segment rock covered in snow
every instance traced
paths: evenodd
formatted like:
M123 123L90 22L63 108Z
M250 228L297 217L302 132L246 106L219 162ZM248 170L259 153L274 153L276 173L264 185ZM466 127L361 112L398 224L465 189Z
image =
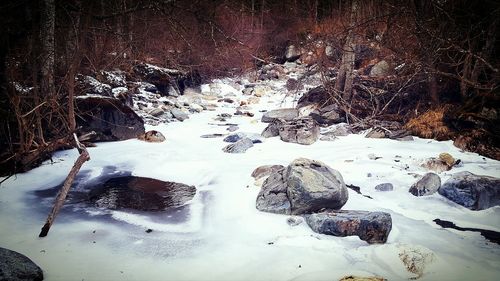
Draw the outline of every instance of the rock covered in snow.
M332 169L322 162L301 158L295 160L289 165L285 169L281 169L271 173L267 180L265 181L257 198L257 209L268 212L284 214L304 214L313 212L324 208L333 209L339 209L347 202L348 196L348 192L342 177L338 171Z
M472 173L464 171L455 174L442 185L438 191L441 195L454 202L472 210L481 210L500 205L500 179L493 177L476 175Z
M223 148L223 151L227 153L242 153L246 152L249 148L253 147L253 143L251 139L246 137L243 138Z
M125 87L127 86L125 73L122 71L116 70L118 71L101 71L101 74L104 79L106 83L115 88L118 87Z
M433 173L428 173L423 176L423 177L410 187L409 192L415 196L425 196L433 194L438 191L441 185L441 181L440 178L437 174Z
M42 269L29 258L17 252L0 247L0 280L9 281L42 281L44 278Z
M76 76L77 85L78 91L84 93L87 95L94 95L110 97L112 96L112 88L110 85L103 83L99 81L93 77L89 76L84 76L80 74Z
M306 222L314 232L341 237L350 236L357 236L362 240L368 242L369 244L380 243L385 243L392 228L392 219L389 213L381 212L352 211L330 211L314 214L306 215Z

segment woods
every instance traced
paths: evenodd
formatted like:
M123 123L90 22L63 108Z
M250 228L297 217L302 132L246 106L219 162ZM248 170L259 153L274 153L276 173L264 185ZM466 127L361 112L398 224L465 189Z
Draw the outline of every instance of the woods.
M325 87L334 101L355 121L371 118L392 119L405 123L427 111L447 109L442 120L452 133L469 126L475 127L466 138L479 138L489 145L485 153L491 157L498 154L498 89L499 76L498 43L499 5L494 1L441 1L433 0L411 1L345 1L305 0L283 1L272 0L258 1L219 0L215 1L129 1L69 1L46 0L42 1L6 1L1 4L2 25L0 55L1 92L0 105L0 163L2 174L27 170L37 165L54 151L71 146L71 134L79 130L77 123L79 112L73 99L86 91L79 86L78 75L102 76L102 71L120 69L133 76L133 67L141 63L151 63L188 73L191 81L207 81L212 78L237 75L250 70L259 70L264 62L284 63L287 46L297 46L301 63L316 67L325 74ZM428 126L418 119L413 119L412 133L419 135ZM494 109L494 115L484 116L484 106ZM444 138L459 138L454 133ZM378 77L374 69L382 71Z

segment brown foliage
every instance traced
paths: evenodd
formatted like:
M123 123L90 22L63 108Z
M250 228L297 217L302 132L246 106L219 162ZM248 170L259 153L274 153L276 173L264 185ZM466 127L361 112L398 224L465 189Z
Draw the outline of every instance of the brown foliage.
M443 119L447 106L444 106L439 108L430 110L417 117L411 119L406 123L405 128L411 131L415 135L424 138L431 138L439 140L447 140L452 138L453 133L446 124Z

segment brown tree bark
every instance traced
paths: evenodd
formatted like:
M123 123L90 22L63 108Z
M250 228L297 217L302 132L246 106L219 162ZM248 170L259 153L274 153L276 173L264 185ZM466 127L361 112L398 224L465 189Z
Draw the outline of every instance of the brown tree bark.
M356 25L357 17L359 6L358 0L354 0L351 2L350 21L349 30L347 36L346 41L343 48L343 52L342 59L337 78L335 85L335 91L342 93L342 98L347 102L349 102L352 96L353 76L354 65L355 59L355 51L356 45L354 35L355 37L354 29Z

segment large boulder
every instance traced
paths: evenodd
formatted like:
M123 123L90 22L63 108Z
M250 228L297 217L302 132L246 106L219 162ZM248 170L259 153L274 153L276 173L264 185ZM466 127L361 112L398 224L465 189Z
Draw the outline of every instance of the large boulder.
M293 108L284 108L282 109L277 109L268 111L263 114L261 121L265 123L270 123L277 119L288 121L292 120L298 117L299 116L299 112L297 109Z
M76 99L77 116L76 118L77 126L81 126L80 134L86 134L95 131L94 137L89 141L114 141L134 138L145 133L144 122L130 107L124 105L119 99L100 97L89 97L83 96Z
M410 187L409 192L415 196L425 196L433 194L438 191L441 185L441 181L440 178L437 174L433 173L428 173L423 176L423 177Z
M0 280L7 281L40 281L44 279L42 269L37 265L33 261L27 257L17 252L0 247Z
M103 208L116 210L117 209L131 209L145 211L161 211L166 209L179 207L185 204L194 197L196 191L195 187L180 183L170 182L166 182L150 178L130 176L112 178L108 180L101 186L92 190L89 195L89 201L98 207Z
M282 122L279 131L279 136L282 141L296 143L306 145L312 144L318 140L320 131L318 123L310 117L300 117L286 122Z
M456 173L441 186L438 191L441 195L456 203L472 210L483 210L491 207L500 205L500 179L493 177L476 175L466 171L464 172Z
M349 236L356 236L370 244L379 243L385 243L392 228L392 220L390 214L383 212L351 211L331 211L321 213L306 215L306 221L313 231L318 233L342 237Z
M305 214L314 212L323 209L339 209L347 202L348 196L347 188L339 172L318 161L302 158L298 158L285 168L271 173L264 183L260 192L257 198L257 209L268 212L286 214Z
M291 210L292 214L301 214L314 212L324 208L331 209L339 209L347 202L348 196L348 191L346 186L340 173L321 162L304 158L300 158L295 160L287 167L285 175L287 186L287 194L291 204Z

